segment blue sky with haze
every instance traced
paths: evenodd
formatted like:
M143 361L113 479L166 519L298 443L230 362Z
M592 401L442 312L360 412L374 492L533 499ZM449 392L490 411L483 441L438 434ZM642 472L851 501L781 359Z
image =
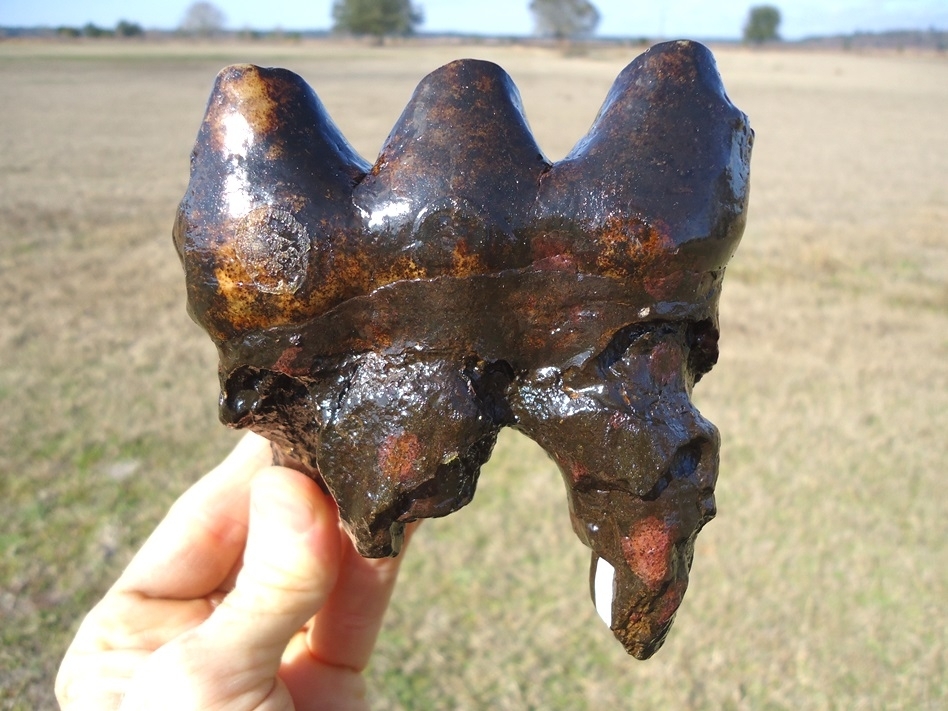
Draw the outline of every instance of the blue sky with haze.
M738 38L750 7L762 3L736 0L592 0L602 16L597 35L663 38L687 37L712 39ZM781 36L791 40L806 36L897 29L948 29L948 0L787 0L783 2L768 0L782 10ZM0 0L0 26L79 26L92 22L103 27L113 27L121 19L136 22L147 28L172 29L179 25L190 0L86 0ZM482 34L529 35L532 31L532 21L527 0L414 0L424 9L425 21L421 30ZM291 30L330 29L332 0L219 0L215 3L226 15L228 29Z

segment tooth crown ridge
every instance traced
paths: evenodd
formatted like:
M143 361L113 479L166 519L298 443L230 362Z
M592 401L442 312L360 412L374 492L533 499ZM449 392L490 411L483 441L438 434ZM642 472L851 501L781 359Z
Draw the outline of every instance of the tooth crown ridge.
M225 68L218 76L192 156L191 183L179 209L173 237L186 270L191 314L219 345L235 335L319 318L344 302L395 283L525 273L549 274L552 280L587 275L618 283L636 311L656 302L705 303L710 296L743 231L748 191L748 164L753 135L743 114L727 100L710 51L695 42L674 42L654 47L631 63L618 77L591 129L566 158L552 165L543 155L527 125L516 87L500 66L477 60L457 60L424 77L371 168L348 144L310 87L291 71L242 65Z

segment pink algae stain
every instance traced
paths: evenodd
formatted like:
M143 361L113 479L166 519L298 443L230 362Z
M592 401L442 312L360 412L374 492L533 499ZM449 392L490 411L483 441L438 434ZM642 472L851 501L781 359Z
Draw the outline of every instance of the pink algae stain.
M631 569L649 588L654 590L662 585L669 577L671 570L673 547L673 532L663 519L652 516L636 522L629 536L622 539L623 554Z
M666 275L646 277L643 280L643 285L646 292L657 301L664 301L673 299L682 290L684 283L683 275L679 272Z
M665 624L670 621L677 611L681 604L688 585L688 580L686 578L674 581L664 595L662 596L660 605L657 612L656 622L661 625Z
M589 469L584 465L577 462L570 462L567 467L569 472L572 483L575 485L588 478L589 476Z
M610 416L608 426L613 429L622 429L626 422L626 418L624 414L615 410Z
M384 476L392 480L398 481L408 478L413 472L415 463L421 454L421 446L417 435L410 433L404 433L396 435L390 435L384 439L378 450L377 457L379 469Z
M568 268L574 266L574 262L571 252L569 238L554 232L535 236L531 243L532 256L535 263L543 264L546 268L538 267L544 270L563 268Z
M648 367L651 377L658 384L665 387L681 374L683 363L681 350L675 343L661 342L651 352L649 356Z
M563 254L559 254L536 260L533 264L533 268L539 271L577 271L577 266L575 260L571 255Z
M305 367L299 368L293 367L298 356L302 354L303 350L301 347L294 346L286 349L274 364L273 370L290 375L297 375L307 371Z

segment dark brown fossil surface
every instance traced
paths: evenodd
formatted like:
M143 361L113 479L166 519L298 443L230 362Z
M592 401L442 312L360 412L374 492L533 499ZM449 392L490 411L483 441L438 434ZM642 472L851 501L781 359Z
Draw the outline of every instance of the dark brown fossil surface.
M590 584L598 611L630 654L645 659L661 645L685 591L697 532L713 515L720 438L690 402L691 387L717 360L717 307L724 271L745 226L752 133L745 116L728 101L710 51L696 42L658 44L632 62L618 77L590 131L564 160L550 164L528 129L516 88L504 70L488 62L460 59L423 79L371 167L349 146L310 87L289 70L228 66L217 78L192 156L191 182L179 210L173 236L186 272L189 312L218 345L221 419L231 427L249 427L274 441L278 459L305 470L331 492L359 552L370 557L397 555L407 521L446 515L469 502L500 427L512 426L538 442L559 465L565 480L575 533L593 552Z

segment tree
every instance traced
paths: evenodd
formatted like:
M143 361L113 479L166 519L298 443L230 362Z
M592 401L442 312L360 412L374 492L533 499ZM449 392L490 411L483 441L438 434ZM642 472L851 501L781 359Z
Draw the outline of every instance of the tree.
M91 22L90 22L82 27L82 34L87 37L94 38L108 37L114 34L112 31L106 28L101 28Z
M196 2L188 7L180 26L181 31L185 33L203 36L208 36L220 33L226 24L226 16L218 7L209 2Z
M372 35L379 39L387 35L405 35L412 34L417 26L423 22L422 8L412 5L411 0L335 0L332 9L332 14L334 21L334 30L360 35Z
M115 32L118 36L125 37L139 37L143 35L144 31L140 24L124 20L120 20L116 25Z
M743 29L743 35L744 41L758 44L768 41L779 40L778 28L781 21L781 13L777 7L770 5L753 6L749 11L748 18Z
M536 35L561 39L576 39L591 36L595 31L600 19L600 15L596 7L587 0L531 0L529 8L534 17Z

